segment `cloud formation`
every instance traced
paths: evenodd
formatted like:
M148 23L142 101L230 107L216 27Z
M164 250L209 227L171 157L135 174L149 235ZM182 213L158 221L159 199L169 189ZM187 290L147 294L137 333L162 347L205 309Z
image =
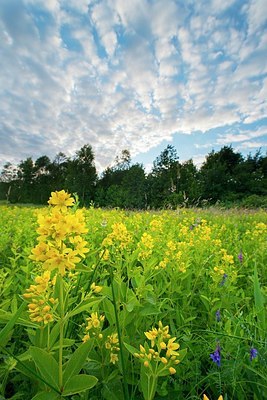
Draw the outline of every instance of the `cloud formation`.
M1 109L0 128L0 162L17 162L29 156L36 158L44 154L53 158L60 150L71 156L86 143L90 143L94 149L98 169L103 169L114 160L115 155L122 149L128 148L133 156L143 153L180 133L207 132L214 131L214 145L236 144L246 153L258 143L265 149L267 140L267 62L267 4L265 0L211 0L207 1L141 0L40 0L2 0L0 8L0 43L1 48L0 105ZM218 135L215 130L224 128L226 133ZM195 151L202 145L195 142Z

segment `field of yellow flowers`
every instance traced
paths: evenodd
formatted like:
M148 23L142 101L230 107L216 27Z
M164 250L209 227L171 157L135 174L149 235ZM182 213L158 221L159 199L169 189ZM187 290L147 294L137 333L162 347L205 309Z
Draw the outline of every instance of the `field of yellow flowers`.
M263 211L211 210L180 209L175 211L141 212L79 208L78 199L62 191L51 193L47 208L35 208L0 206L1 235L0 245L0 399L47 400L63 399L86 400L218 399L259 400L267 398L267 215Z

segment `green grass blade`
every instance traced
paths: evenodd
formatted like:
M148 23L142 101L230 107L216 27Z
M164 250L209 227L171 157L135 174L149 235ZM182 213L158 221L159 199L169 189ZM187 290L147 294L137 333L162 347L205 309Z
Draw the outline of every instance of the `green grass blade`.
M266 320L264 304L264 298L262 293L258 276L257 269L256 265L255 264L254 273L254 294L255 308L260 334L260 336L265 335L266 327Z
M25 302L23 302L19 308L10 320L6 325L0 332L0 343L4 343L8 335L13 328L20 316L26 307L27 303Z

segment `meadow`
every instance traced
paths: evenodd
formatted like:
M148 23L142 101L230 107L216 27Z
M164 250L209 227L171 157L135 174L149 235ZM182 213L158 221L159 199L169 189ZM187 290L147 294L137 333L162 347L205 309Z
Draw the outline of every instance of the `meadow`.
M266 306L267 284L267 214L263 211L200 209L178 209L174 211L142 212L79 208L77 199L62 191L52 193L48 207L37 208L2 205L0 209L1 232L0 245L0 399L51 400L63 398L75 400L91 400L214 399L261 400L267 398L267 317Z

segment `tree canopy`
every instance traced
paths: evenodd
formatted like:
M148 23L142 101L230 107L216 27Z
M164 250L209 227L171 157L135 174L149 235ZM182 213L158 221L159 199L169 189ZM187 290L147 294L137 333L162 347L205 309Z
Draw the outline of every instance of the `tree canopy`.
M175 147L169 144L154 161L151 172L147 174L142 164L132 164L130 150L124 149L115 159L113 165L106 168L101 175L97 175L94 152L91 145L86 144L71 158L67 157L63 152L59 152L52 161L45 154L34 160L30 157L20 162L17 166L10 163L5 164L0 175L0 200L6 200L12 203L26 203L45 204L52 191L64 189L78 195L81 205L87 206L93 202L96 206L107 207L117 207L133 209L162 208L174 208L178 206L213 204L217 202L228 203L249 202L256 205L266 204L267 188L267 156L262 155L259 149L254 155L250 154L245 158L230 146L224 146L218 151L213 151L208 154L200 169L195 166L192 159L180 163Z

